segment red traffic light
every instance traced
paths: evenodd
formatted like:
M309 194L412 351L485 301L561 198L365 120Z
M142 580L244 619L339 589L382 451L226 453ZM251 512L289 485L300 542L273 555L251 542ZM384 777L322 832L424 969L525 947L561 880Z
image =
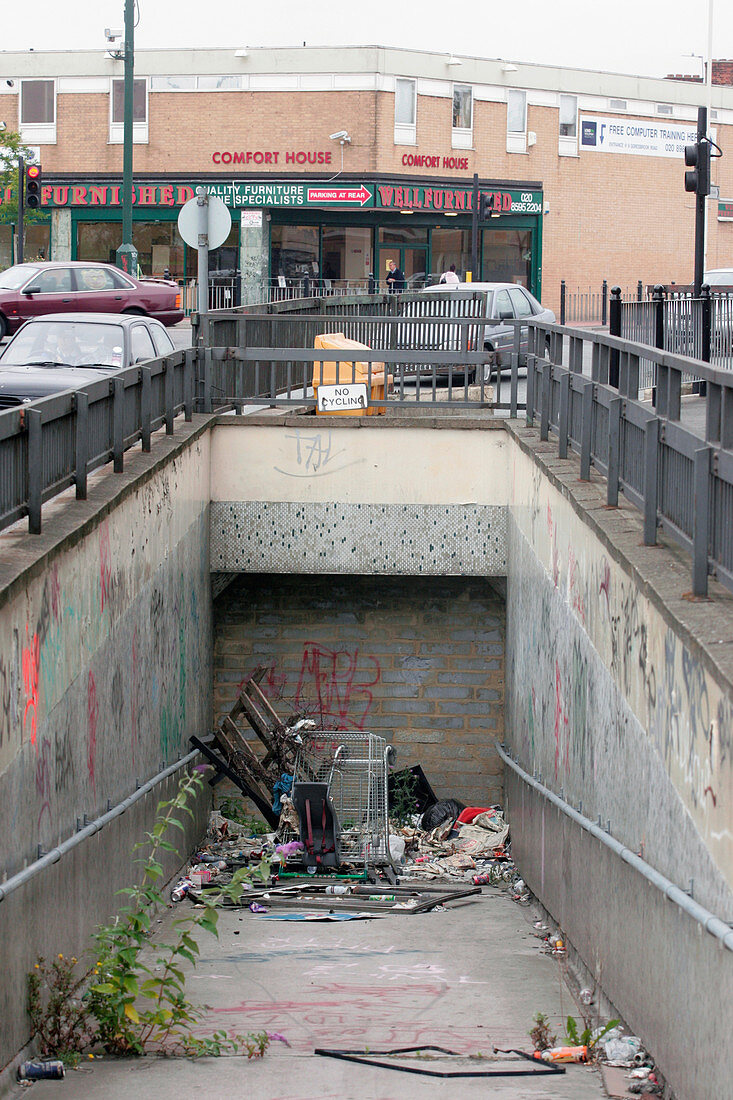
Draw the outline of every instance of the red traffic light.
M40 167L36 165L32 165L27 168L27 179L36 179L40 176L41 172Z

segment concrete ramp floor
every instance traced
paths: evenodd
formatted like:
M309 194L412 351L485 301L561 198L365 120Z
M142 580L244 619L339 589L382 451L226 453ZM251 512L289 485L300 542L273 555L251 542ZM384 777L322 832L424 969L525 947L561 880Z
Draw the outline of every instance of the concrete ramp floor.
M578 1012L567 988L562 986L558 960L539 953L540 941L533 933L534 910L517 906L503 892L486 887L481 897L452 905L448 910L415 916L397 915L372 920L325 924L263 920L244 909L221 913L219 941L202 936L200 963L188 980L191 999L207 1006L206 1028L241 1032L264 1030L285 1035L291 1047L275 1041L262 1061L227 1058L190 1061L183 1059L94 1060L61 1081L37 1082L32 1100L127 1100L131 1097L179 1100L184 1094L214 1100L226 1096L253 1096L269 1100L351 1100L496 1096L508 1100L589 1100L605 1095L597 1069L570 1064L562 1077L439 1080L314 1056L314 1047L383 1049L428 1044L468 1054L491 1054L493 1047L529 1049L528 1031L537 1010L548 1014L561 1038L561 1020ZM462 1062L457 1067L428 1061L410 1064L442 1069L489 1069L492 1062ZM188 902L167 913L160 935Z

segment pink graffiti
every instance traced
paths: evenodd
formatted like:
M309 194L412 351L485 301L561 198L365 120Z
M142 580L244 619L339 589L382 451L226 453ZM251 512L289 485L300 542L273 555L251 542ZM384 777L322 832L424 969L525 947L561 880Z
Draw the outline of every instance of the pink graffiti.
M315 694L322 722L328 719L337 722L337 728L363 728L373 700L370 689L381 680L381 670L378 660L372 657L364 658L363 663L371 666L370 672L361 672L362 679L357 679L357 672L360 661L358 648L353 651L325 649L317 643L307 642L304 648L300 676L295 696L296 707L312 703Z
M604 572L604 577L599 587L599 593L604 593L606 602L607 613L610 613L610 584L611 580L610 569L608 562L604 560L603 564Z
M571 546L568 550L568 572L571 602L572 607L577 613L584 626L586 621L584 599L580 589L579 570L578 563Z
M90 670L88 677L87 722L88 731L87 760L88 772L95 798L96 798L96 777L95 773L96 765L98 707L95 678Z
M23 727L25 731L26 720L30 714L31 744L36 745L39 677L40 659L40 643L38 635L34 633L27 646L22 648L22 668L25 692L27 699L23 716ZM26 638L29 639L28 627L26 624Z
M100 533L100 578L101 600L101 610L103 613L105 606L105 602L109 603L111 592L111 570L109 533L108 524L105 522L102 526Z

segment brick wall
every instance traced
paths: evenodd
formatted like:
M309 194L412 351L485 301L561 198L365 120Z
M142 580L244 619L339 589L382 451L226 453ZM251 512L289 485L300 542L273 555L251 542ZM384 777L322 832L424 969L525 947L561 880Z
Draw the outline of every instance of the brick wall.
M414 578L260 575L242 575L217 598L215 605L214 707L216 720L231 707L239 683L259 663L271 665L265 687L282 717L307 705L331 727L367 729L384 737L398 749L398 767L419 762L439 796L454 796L469 804L489 804L501 800L502 779L493 739L503 739L505 603L486 580L447 577Z

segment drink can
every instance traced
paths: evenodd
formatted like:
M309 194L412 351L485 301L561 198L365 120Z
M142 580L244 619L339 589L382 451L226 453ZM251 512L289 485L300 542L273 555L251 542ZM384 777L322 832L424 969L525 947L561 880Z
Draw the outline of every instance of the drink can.
M367 900L372 901L397 901L396 895L392 894L373 894L368 896Z
M492 883L492 876L490 872L486 872L481 874L475 875L472 880L474 885L487 885Z
M53 1060L49 1061L28 1061L20 1065L18 1069L18 1080L59 1079L64 1078L65 1074L65 1070L64 1063L60 1060Z

